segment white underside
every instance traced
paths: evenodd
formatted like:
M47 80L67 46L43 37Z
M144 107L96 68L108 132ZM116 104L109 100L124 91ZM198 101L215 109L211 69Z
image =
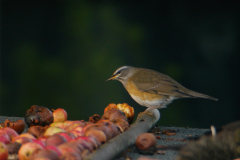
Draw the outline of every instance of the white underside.
M175 97L171 97L164 99L158 100L158 99L150 101L148 100L143 100L141 99L137 96L131 95L132 98L138 103L143 106L150 108L154 107L161 108L166 108L166 104L167 105L172 102L172 101L174 98Z

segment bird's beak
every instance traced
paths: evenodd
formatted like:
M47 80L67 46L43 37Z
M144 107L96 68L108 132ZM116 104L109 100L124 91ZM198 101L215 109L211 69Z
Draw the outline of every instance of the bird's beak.
M106 80L107 81L113 80L112 79L112 77L111 77Z
M114 79L116 78L112 76L105 81L115 80Z

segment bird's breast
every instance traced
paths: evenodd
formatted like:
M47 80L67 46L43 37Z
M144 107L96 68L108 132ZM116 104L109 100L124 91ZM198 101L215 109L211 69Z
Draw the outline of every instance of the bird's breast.
M126 89L132 98L138 103L143 106L148 107L159 106L165 101L166 97L162 95L154 94L146 92L140 91L134 84L134 83L129 82L131 83L126 83L125 86Z

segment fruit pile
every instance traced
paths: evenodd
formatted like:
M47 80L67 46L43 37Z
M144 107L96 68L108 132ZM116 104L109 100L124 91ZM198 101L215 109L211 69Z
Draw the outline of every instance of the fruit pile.
M67 120L67 112L61 108L51 111L45 107L35 105L28 109L25 116L25 122L29 128L26 133L20 133L24 130L20 131L15 131L14 125L4 125L4 127L0 129L0 160L7 160L9 156L17 155L20 160L36 160L34 159L58 160L73 159L80 160L98 148L110 139L120 134L129 128L129 123L131 123L134 117L134 109L125 103L123 104L109 104L105 109L102 117L96 114L89 118L89 121L77 120L73 121Z

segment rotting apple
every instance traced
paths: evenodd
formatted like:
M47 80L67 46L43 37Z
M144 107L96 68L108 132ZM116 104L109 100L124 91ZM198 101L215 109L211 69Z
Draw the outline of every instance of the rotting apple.
M110 109L105 112L104 113L101 118L101 120L109 120L110 121L117 118L121 118L127 121L127 118L124 112L118 109Z
M15 142L7 144L7 149L10 155L11 154L17 154L19 150L22 145L21 144L17 142Z
M149 133L144 133L140 134L137 138L135 142L136 147L141 150L147 150L153 147L156 147L156 138L153 134Z
M121 132L123 132L129 128L130 127L128 122L124 119L120 118L116 118L118 119L114 119L110 122L112 122L120 128Z
M25 127L25 123L24 120L20 119L16 121L12 121L8 119L6 119L4 123L4 126L7 128L11 128L19 134L20 134L24 131Z
M40 125L43 126L51 124L53 121L53 117L52 113L48 108L41 106L34 105L30 107L31 108L27 110L25 116L25 121L28 127L36 125Z
M37 138L39 138L43 136L45 131L46 131L49 126L47 126L47 125L43 127L44 126L37 125L36 126L32 126L28 129L27 133L29 133L36 137Z

